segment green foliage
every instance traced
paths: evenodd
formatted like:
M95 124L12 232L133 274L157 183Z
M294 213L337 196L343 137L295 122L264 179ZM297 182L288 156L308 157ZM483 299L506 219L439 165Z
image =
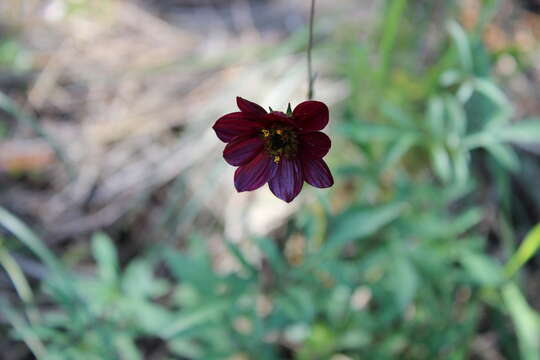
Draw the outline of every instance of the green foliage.
M514 144L539 143L540 127L538 118L514 120L512 106L491 74L491 56L476 33L469 33L456 22L448 21L448 34L432 64L420 70L397 60L397 55L419 60L410 42L420 35L407 11L413 2L387 0L379 37L361 44L347 36L333 46L344 55L336 71L350 81L351 93L334 115L336 122L332 163L337 170L336 189L319 195L318 201L298 211L279 236L250 238L256 256L229 239L221 239L229 257L237 262L234 271L226 273L216 270L204 228L191 232L182 248L152 242L133 258L126 259L113 239L101 232L91 237L91 258L79 267L69 268L20 220L0 207L0 226L6 233L0 244L0 261L22 301L1 300L0 310L11 326L11 338L23 341L39 359L143 359L157 356L193 359L333 359L338 353L351 359L464 359L476 357L474 345L486 325L501 344L499 350L510 359L540 359L540 322L538 313L529 304L514 275L537 254L540 243L540 227L533 228L516 251L510 243L511 259L489 253L487 224L496 216L508 234L519 233L508 220L511 210L503 201L487 204L483 197L485 176L496 179L493 191L502 199L511 192L509 177L521 169L520 153L514 150ZM38 289L31 289L14 255L22 253L35 257L48 270ZM170 224L175 214L182 225L195 218L198 210L192 203L164 215L163 227L175 238L178 230ZM297 236L304 244L300 260L293 261L284 249ZM33 122L2 96L0 106L22 121ZM489 20L497 1L486 0L481 22ZM352 184L343 197L343 183ZM289 44L297 48L296 34Z
M510 277L530 259L537 253L540 246L540 224L532 229L527 235L515 253L510 259L505 268L506 274Z
M356 207L348 209L337 216L331 223L327 241L324 250L330 252L337 248L341 248L345 243L354 240L358 240L372 235L386 224L397 218L404 208L404 203L398 203L396 204L390 204L374 207L372 206Z
M13 71L27 71L31 68L32 62L32 58L30 54L20 43L13 39L8 38L0 39L0 70L3 68L12 70Z
M516 330L519 342L520 352L523 360L536 360L540 359L540 317L537 312L530 308L518 287L512 283L505 286L502 291L502 295L511 317L516 326Z

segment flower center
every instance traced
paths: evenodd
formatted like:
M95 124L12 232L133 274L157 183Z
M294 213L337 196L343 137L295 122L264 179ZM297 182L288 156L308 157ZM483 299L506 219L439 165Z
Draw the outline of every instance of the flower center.
M297 135L293 128L282 126L276 126L267 129L263 129L260 131L265 142L265 148L268 154L272 156L275 163L279 163L283 157L288 159L293 157L297 154L298 144Z

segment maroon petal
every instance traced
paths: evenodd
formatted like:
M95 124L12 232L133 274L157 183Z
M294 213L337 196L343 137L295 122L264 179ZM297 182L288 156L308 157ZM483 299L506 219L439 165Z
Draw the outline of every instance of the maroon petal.
M303 159L302 163L303 173L304 180L314 187L322 188L326 188L332 186L334 182L332 175L326 163L321 159Z
M276 165L271 157L264 152L261 152L249 163L238 168L234 175L234 180L235 186L238 192L249 191L257 189L265 184L269 179L275 173Z
M249 114L259 115L263 115L267 112L259 105L253 102L247 100L237 96L236 100L238 108L244 113Z
M247 163L253 159L263 148L264 144L263 140L260 137L256 136L254 137L238 138L228 144L225 148L223 152L223 156L228 163L234 166L238 166L243 165Z
M302 169L300 160L296 159L288 160L290 159L282 159L278 166L275 174L269 181L269 187L273 194L279 198L287 202L291 202L301 191L303 184Z
M298 125L302 130L311 131L315 131L322 130L327 124L329 120L329 112L328 108L324 103L317 101L305 101L296 106L293 111L293 115Z
M242 112L236 112L227 114L217 120L213 127L214 130L219 139L225 142L230 142L238 136L245 136L256 132L262 128L262 123L257 121L247 120L245 116Z
M299 135L300 145L300 152L302 157L313 158L319 159L325 156L328 152L331 146L331 141L329 137L325 134L317 131L318 132L313 132L303 133Z
M291 125L295 127L297 127L297 125L292 117L288 116L284 113L283 112L273 111L273 112L266 114L262 119L267 121L270 122L280 122Z

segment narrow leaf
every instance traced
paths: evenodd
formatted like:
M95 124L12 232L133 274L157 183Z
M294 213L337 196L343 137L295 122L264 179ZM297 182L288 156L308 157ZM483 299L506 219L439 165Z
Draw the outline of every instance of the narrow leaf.
M515 326L521 354L520 358L524 360L540 360L540 324L538 315L527 303L524 297L518 287L515 283L510 283L503 288L502 293L503 298Z
M463 28L455 21L450 21L447 26L449 32L458 50L460 62L465 71L472 72L473 68L473 60L471 48L469 40L467 35Z
M405 208L405 204L401 203L395 203L386 205L370 207L355 207L348 210L336 217L330 227L328 240L323 251L333 250L342 246L346 243L353 240L364 238L373 234L398 217Z
M540 143L540 117L538 118L533 118L519 121L507 126L501 127L493 130L500 139L507 141L521 143Z
M515 274L525 263L535 255L540 247L540 224L538 224L528 233L523 241L515 253L508 262L505 267L505 271L507 276L511 276Z
M218 318L230 305L230 301L223 300L215 302L194 310L182 314L175 319L171 320L171 324L161 332L161 336L166 339L169 339L183 332L200 325L207 323L212 320Z

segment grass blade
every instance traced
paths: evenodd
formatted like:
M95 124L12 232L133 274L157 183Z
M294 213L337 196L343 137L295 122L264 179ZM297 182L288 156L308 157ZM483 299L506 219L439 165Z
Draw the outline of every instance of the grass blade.
M161 336L166 339L170 339L180 333L202 324L206 324L213 319L217 319L231 304L229 300L223 300L213 303L212 303L195 310L188 313L182 314L167 327L162 331Z
M508 262L505 267L505 272L508 277L512 276L532 257L533 257L540 247L540 224L538 224L528 233L523 241L517 250Z
M54 255L41 241L25 224L2 207L0 207L0 224L9 231L26 246L33 252L51 269L58 270L60 267L60 263Z
M36 334L30 329L28 327L24 319L23 319L13 310L8 302L4 299L0 297L0 312L9 322L20 336L37 359L45 359L46 357L47 351L44 345Z
M2 226L10 232L20 241L32 251L47 267L53 274L67 296L72 299L78 299L77 293L70 275L64 269L62 264L56 257L37 236L34 232L30 229L21 221L2 207L0 207L0 226Z
M11 280L17 293L27 308L27 314L30 321L33 322L39 320L39 315L34 305L34 297L30 286L23 272L15 260L5 248L2 244L2 239L0 237L0 266L2 266Z
M472 72L473 68L473 61L470 43L467 35L461 26L455 21L448 22L448 30L458 50L459 59L463 68L466 72Z
M400 22L407 5L407 0L393 0L388 2L386 14L383 27L383 36L381 42L379 53L381 57L381 65L379 74L382 84L386 80L390 66L393 50L396 42L397 34Z
M521 354L521 359L526 360L540 360L540 323L538 315L527 303L518 287L514 282L505 286L502 291L502 295L505 303L508 309L515 326Z

